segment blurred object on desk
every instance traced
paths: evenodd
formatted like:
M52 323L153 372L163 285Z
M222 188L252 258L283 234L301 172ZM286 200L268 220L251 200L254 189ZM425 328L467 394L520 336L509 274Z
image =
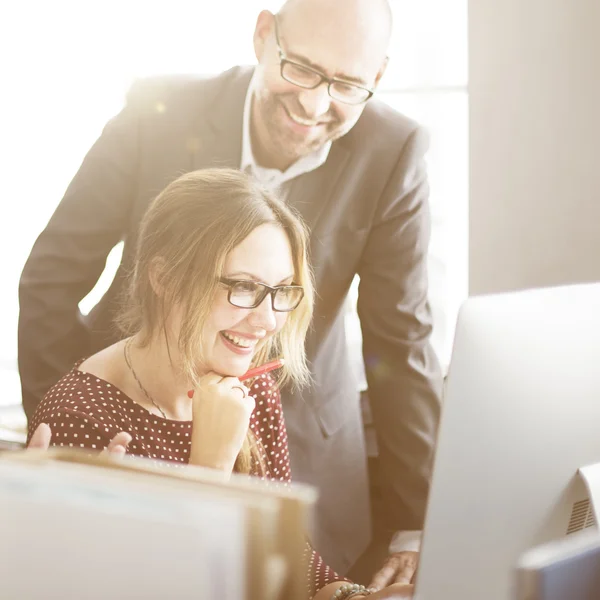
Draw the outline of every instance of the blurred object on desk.
M0 456L0 529L5 552L0 561L2 598L61 598L74 597L98 600L110 597L157 599L206 597L224 600L300 600L306 597L305 539L304 530L316 495L306 486L285 486L237 475L227 482L215 471L187 466L174 467L158 461L129 457L116 460L106 456L93 457L78 449L52 449L48 451L7 452Z
M525 553L519 561L517 569L517 600L598 600L600 596L600 535L597 530L592 532L582 532L566 538L537 547Z
M3 392L0 396L0 450L13 449L19 449L25 444L27 431L27 423L21 402L21 388L16 363L9 361L0 361L0 388Z

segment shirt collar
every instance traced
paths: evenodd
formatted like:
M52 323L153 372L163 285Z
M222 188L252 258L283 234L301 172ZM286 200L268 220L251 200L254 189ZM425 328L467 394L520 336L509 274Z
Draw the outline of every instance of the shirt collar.
M331 146L331 141L312 153L301 158L283 172L278 169L265 168L258 165L253 154L250 136L250 118L252 99L256 78L256 70L249 85L244 104L242 139L241 170L251 173L260 181L265 184L276 186L302 174L315 170L326 162Z

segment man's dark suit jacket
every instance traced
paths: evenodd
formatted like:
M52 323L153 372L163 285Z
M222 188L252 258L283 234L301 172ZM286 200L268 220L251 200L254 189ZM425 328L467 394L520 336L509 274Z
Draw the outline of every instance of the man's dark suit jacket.
M431 316L427 300L426 258L429 238L428 189L424 160L427 144L425 133L413 122L374 98L350 133L333 143L326 164L291 181L286 200L302 214L311 231L311 258L315 273L317 296L314 324L306 344L315 384L299 393L282 391L294 479L315 484L320 490L312 541L331 565L343 572L368 544L370 529L367 471L357 385L350 366L344 326L344 301L355 274L360 276L358 305L370 401L376 428L390 529L420 529L423 523L440 402L441 373L429 342ZM243 106L253 69L237 67L213 79L175 77L143 81L132 87L126 107L109 123L86 157L49 223L36 242L22 275L20 286L19 361L25 411L30 419L44 393L78 360L115 341L118 336L112 322L119 293L132 262L139 223L151 200L170 182L184 172L214 166L240 168ZM109 291L86 319L78 312L78 303L95 285L110 250L123 239L125 243L121 265Z

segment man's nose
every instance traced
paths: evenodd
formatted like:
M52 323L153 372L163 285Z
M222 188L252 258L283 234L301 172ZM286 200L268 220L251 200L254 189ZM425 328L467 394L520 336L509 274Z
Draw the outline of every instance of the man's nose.
M299 101L308 119L316 120L328 112L331 104L331 98L328 92L328 85L324 81L321 85L313 89L303 89L298 96Z

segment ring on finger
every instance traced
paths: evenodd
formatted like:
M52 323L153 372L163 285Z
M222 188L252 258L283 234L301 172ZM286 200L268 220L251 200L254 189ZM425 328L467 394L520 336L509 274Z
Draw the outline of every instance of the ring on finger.
M234 385L233 387L232 385L232 389L239 389L241 392L242 390L243 398L245 398L247 397L247 392L246 388L243 387L238 385Z

